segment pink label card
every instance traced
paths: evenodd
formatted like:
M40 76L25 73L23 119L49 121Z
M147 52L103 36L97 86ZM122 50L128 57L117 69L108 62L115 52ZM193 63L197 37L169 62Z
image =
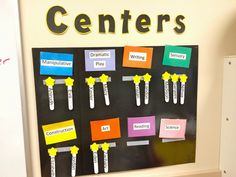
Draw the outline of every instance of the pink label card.
M186 126L186 119L161 119L160 130L159 137L162 138L185 138Z

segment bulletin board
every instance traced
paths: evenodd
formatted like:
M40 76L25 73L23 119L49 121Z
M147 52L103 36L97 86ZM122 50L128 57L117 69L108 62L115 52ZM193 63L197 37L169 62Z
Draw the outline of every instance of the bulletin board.
M49 148L69 147L75 145L80 148L77 155L76 175L83 175L94 174L93 159L93 154L89 148L92 143L90 121L103 120L114 118L119 118L120 122L120 129L121 137L116 139L95 141L98 143L115 143L116 147L109 148L109 173L114 172L148 168L188 163L195 162L196 136L197 85L198 75L198 46L193 45L189 46L183 46L192 49L189 68L166 66L162 64L164 55L165 46L148 46L153 49L151 69L122 67L124 47L68 48L32 48L33 56L37 110L38 130L39 138L41 169L42 177L50 177L51 166L48 151ZM42 83L49 75L40 75L40 52L49 52L73 54L73 76L70 76L74 79L73 92L73 101L74 106L73 110L68 110L67 101L67 91L65 84L58 84L53 87L54 92L55 106L54 110L49 109L47 86ZM77 138L73 140L47 145L46 145L42 126L45 125L64 121L74 119ZM104 49L115 49L115 71L85 71L85 50L101 50ZM164 89L162 75L166 71L172 74L186 74L188 79L185 85L185 102L183 105L179 103L173 105L172 98L172 82L169 80L170 100L167 104L164 98ZM187 121L186 125L185 140L169 142L164 142L159 138L160 122L162 118L175 119L184 119ZM155 116L155 136L137 137L128 137L128 128L127 121L128 117L141 117L144 116ZM110 100L110 105L106 107L104 100L103 87L99 84L94 84L95 109L89 109L89 90L85 79L91 76L98 77L103 74L107 74L111 79L108 85ZM149 73L152 77L149 86L149 104L143 104L144 90L144 82L140 82L140 89L141 105L137 106L135 100L135 94L134 83L122 81L122 76L128 76L143 75ZM71 156L70 152L59 153L56 157L56 176L61 177L71 176ZM98 150L99 173L104 173L103 166L103 150ZM127 141L148 141L149 143L145 145L135 146L127 146ZM64 79L67 77L61 76L50 76L56 79ZM180 93L180 83L178 83L178 96Z

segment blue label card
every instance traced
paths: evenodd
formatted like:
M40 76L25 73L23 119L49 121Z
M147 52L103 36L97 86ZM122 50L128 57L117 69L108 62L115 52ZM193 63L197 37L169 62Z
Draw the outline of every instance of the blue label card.
M108 50L85 50L85 70L88 71L115 71L115 51L114 49L110 49Z
M72 76L73 74L73 54L60 53L44 52L40 52L40 75L48 75L67 76Z

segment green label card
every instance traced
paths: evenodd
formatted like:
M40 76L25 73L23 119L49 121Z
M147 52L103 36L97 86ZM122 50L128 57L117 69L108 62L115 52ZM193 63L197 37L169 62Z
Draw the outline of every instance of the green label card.
M162 64L165 65L169 66L180 67L189 68L189 67L191 56L192 49L190 48L184 47L180 47L167 45L165 48L163 62Z

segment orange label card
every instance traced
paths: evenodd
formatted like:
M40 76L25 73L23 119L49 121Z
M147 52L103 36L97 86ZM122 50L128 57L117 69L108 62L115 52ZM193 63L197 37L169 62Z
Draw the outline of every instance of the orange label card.
M113 118L111 119L95 121L92 121L90 122L91 130L92 141L102 140L113 139L119 138L121 137L120 132L120 123L119 118Z
M146 68L150 69L152 64L152 60L153 48L137 47L130 46L126 46L124 47L123 62L123 67L140 68Z

